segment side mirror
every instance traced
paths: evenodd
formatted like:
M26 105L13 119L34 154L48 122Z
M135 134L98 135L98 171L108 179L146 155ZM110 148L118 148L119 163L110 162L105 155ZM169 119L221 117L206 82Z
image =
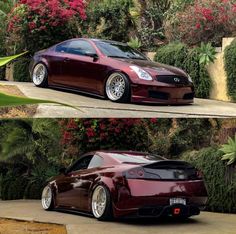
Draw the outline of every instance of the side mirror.
M66 174L66 170L68 169L65 168L61 168L59 171L60 174L64 174L65 175Z
M99 58L97 54L92 52L86 52L86 54L85 55L90 57L94 59L94 61L98 60L98 58Z

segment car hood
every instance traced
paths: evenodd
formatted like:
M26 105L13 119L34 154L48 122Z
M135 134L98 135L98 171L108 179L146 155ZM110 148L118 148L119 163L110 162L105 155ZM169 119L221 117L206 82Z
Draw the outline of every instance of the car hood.
M150 61L148 60L143 60L125 59L118 59L121 61L130 64L130 66L135 65L140 67L146 71L152 73L156 73L156 75L175 75L188 77L188 76L183 70L179 69L179 68L164 64Z

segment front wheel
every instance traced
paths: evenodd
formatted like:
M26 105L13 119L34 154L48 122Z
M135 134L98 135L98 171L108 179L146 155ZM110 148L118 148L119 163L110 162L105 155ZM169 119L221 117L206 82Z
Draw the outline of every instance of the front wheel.
M108 98L110 100L114 102L128 102L130 99L130 82L129 80L124 74L116 72L116 73L111 74L108 78L106 82L106 86L105 89L106 95Z
M48 210L53 210L54 207L53 192L50 186L49 185L45 187L42 193L42 199L41 197L42 206L44 209L45 210L50 211Z
M34 82L35 86L40 87L46 87L48 84L48 73L47 68L43 63L39 63L34 67L32 75L33 84Z
M92 212L95 218L96 218L100 221L104 221L111 220L113 217L112 207L111 196L109 191L105 186L101 185L100 185L96 187L92 195Z

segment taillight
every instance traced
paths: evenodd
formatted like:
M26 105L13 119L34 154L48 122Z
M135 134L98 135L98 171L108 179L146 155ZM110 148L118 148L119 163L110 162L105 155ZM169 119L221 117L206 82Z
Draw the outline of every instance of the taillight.
M144 178L145 174L144 170L142 169L144 168L135 168L128 170L125 174L126 178L128 178L139 179Z

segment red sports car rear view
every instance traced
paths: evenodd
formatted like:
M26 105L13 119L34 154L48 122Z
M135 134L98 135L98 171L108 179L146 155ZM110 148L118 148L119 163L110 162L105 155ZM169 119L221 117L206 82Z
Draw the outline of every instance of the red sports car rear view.
M30 71L32 79L35 85L41 87L49 86L69 90L77 90L80 92L89 93L98 96L107 98L114 102L133 102L175 104L189 104L194 102L194 88L190 76L180 69L175 67L153 62L141 53L133 49L126 44L118 42L94 39L72 39L56 45L46 50L36 53L30 65Z
M198 215L205 206L207 201L207 192L202 178L197 170L187 162L181 161L168 160L161 157L146 153L117 151L98 151L83 155L77 162L67 169L60 169L61 174L51 180L45 188L42 195L42 205L45 210L57 209L74 210L79 212L91 214L99 220L107 220L112 218L127 217L152 217L169 216L187 218L194 215Z

